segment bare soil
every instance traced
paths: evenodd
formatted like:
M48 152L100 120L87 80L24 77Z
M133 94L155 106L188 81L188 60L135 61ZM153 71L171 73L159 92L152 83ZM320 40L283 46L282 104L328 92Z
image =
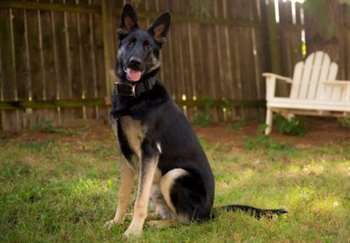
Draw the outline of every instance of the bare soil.
M59 132L37 131L28 130L18 133L0 133L0 139L16 139L24 141L41 141L49 139L61 139L67 142L76 142L84 140L102 140L107 143L114 142L114 137L113 132L110 126L102 122L90 121L92 122L84 122L84 124L80 126L75 126L70 128L57 130ZM280 142L293 144L299 147L309 147L318 146L346 141L350 141L350 128L345 128L340 126L336 119L314 118L310 118L306 121L307 127L307 133L303 136L289 136L278 133L278 131L273 130L271 137ZM244 137L259 135L258 129L259 125L257 122L250 122L238 128L234 129L228 124L217 124L207 127L193 127L198 136L212 143L231 144L240 148L244 145Z
M345 141L350 141L350 128L341 127L338 122L334 119L309 118L306 122L307 130L306 134L303 136L292 136L284 135L275 130L272 131L271 137L278 141L293 144L302 147L317 146ZM240 147L244 142L244 138L248 136L255 136L259 134L258 130L259 124L255 122L256 123L249 123L243 126L239 129L232 129L230 126L222 124L204 128L195 128L196 132L202 137L210 142L219 143L232 143Z

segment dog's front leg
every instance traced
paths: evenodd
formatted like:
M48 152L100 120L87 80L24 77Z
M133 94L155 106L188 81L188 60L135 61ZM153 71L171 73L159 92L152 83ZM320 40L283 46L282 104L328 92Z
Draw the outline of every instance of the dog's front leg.
M105 225L107 228L111 228L114 224L118 224L122 223L123 220L128 207L128 203L129 203L132 192L134 178L134 174L135 174L133 169L129 167L126 161L121 162L120 171L120 175L121 177L120 182L120 186L118 192L118 201L115 216L112 220L108 221Z
M135 236L139 236L142 232L144 223L147 216L148 208L153 180L154 176L157 166L158 162L159 154L154 154L151 156L146 156L146 158L142 159L140 167L139 174L138 189L134 207L134 211L132 221L130 225L124 234L126 237Z

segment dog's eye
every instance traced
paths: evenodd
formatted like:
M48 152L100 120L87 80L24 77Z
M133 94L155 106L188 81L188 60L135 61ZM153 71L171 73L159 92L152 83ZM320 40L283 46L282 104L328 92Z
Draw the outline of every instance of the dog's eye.
M128 43L128 47L129 47L133 46L136 42L136 38L131 38L133 39L130 39Z
M146 50L150 48L150 45L149 40L148 42L147 40L143 42L143 46Z

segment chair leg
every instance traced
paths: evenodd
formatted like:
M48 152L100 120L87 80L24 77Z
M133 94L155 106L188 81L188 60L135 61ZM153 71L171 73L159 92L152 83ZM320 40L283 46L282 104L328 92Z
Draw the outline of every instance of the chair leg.
M271 133L273 120L273 111L269 108L267 108L266 115L266 126L267 126L265 130L265 135L269 135Z

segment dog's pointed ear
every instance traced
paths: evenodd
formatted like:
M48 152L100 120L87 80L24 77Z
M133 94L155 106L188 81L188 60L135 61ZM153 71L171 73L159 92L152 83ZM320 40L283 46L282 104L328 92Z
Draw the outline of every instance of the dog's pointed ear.
M119 39L123 39L128 33L134 29L138 28L138 18L135 10L130 4L126 4L122 10L121 19L120 25L118 31Z
M171 16L169 12L163 14L156 19L152 25L148 30L148 31L159 44L161 44L165 42L166 37L169 30L171 20Z

